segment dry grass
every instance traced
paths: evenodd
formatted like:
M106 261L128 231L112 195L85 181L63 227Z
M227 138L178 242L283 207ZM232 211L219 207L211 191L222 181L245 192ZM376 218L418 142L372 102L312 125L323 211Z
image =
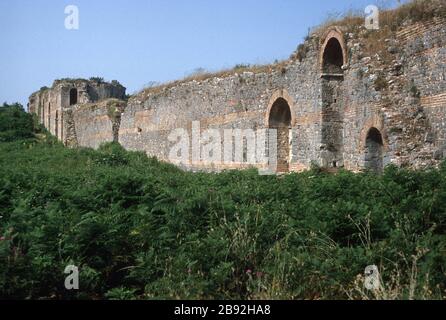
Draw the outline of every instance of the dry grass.
M417 248L416 253L410 257L406 257L401 253L398 254L405 259L405 270L409 270L409 275L401 269L396 263L392 271L384 269L381 265L382 273L387 275L385 282L380 274L379 278L379 287L375 290L367 290L364 285L365 277L359 274L356 279L345 289L345 294L352 300L427 300L438 299L443 296L446 292L442 292L438 286L432 287L429 273L423 274L420 280L420 273L418 269L419 261L430 251L424 248Z
M414 0L406 4L402 5L395 9L385 9L385 7L381 7L379 17L381 29L389 28L393 32L397 31L402 26L405 21L409 21L412 23L428 21L436 17L446 17L446 2L443 0ZM343 14L336 13L330 14L328 18L321 25L314 29L313 33L319 33L325 31L327 27L335 26L344 27L348 33L364 26L364 14L360 11L355 11L351 10Z
M415 0L407 4L403 5L398 8L393 10L389 10L381 12L380 17L380 23L384 26L389 27L392 31L396 31L403 23L405 21L409 20L413 23L419 22L428 21L436 17L446 17L446 2L443 0Z
M87 109L94 110L106 108L109 109L122 109L126 104L126 102L122 100L114 98L110 98L98 102L94 102L82 104L78 104L77 107L80 110Z
M375 54L379 54L383 61L391 63L392 57L389 53L385 40L389 38L404 25L405 22L412 24L422 22L430 21L435 17L446 17L446 2L443 0L415 0L407 4L403 5L396 9L381 11L380 14L380 30L376 31L368 31L365 35L366 40L365 43L364 54L371 56Z
M414 0L395 9L386 10L385 7L381 7L379 16L380 30L367 30L364 26L364 14L361 12L350 11L344 14L333 14L320 26L316 28L313 32L320 37L324 33L327 28L334 26L341 27L344 31L359 34L363 41L363 55L372 57L378 54L384 63L390 63L393 59L392 55L388 52L388 45L385 40L391 38L395 32L401 29L405 23L412 24L421 22L430 21L435 17L441 17L446 18L446 2L443 0Z
M364 24L364 18L362 17L360 12L351 10L345 13L333 13L329 14L326 20L312 30L311 33L319 36L319 37L323 35L327 29L334 26L341 27L345 30L349 32L353 32L357 28Z
M246 72L257 73L268 73L277 72L286 73L286 67L289 61L285 60L273 64L265 65L244 65L240 64L231 69L222 70L217 72L210 72L201 70L186 77L182 79L170 82L155 86L151 86L144 88L141 92L137 93L137 95L141 94L145 95L158 94L170 89L181 84L193 81L201 82L213 78L226 78L238 74L242 74Z

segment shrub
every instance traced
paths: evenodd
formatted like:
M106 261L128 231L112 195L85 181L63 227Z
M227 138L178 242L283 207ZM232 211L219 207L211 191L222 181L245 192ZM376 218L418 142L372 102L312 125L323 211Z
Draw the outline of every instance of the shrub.
M4 103L2 107L0 107L0 142L7 142L16 140L21 139L32 138L35 126L33 118L31 114L24 112L23 106L17 103L10 105Z
M113 142L109 143L105 143L100 146L97 153L95 155L94 159L96 164L102 165L115 166L121 166L129 164L129 159L127 153L123 147L119 143Z
M412 97L415 98L420 98L421 94L421 93L418 89L416 85L412 82L412 84L410 88L410 92Z
M357 174L342 171L336 175L325 173L315 165L311 171L283 176L259 176L255 170L225 172L214 174L184 172L173 166L148 158L141 152L127 152L117 143L104 144L98 149L68 149L44 140L16 140L0 144L0 298L83 299L309 299L444 299L446 295L445 257L446 235L446 162L438 169L411 171L389 165L382 176L366 173ZM364 286L364 268L373 264L379 267L383 285L380 291L365 291ZM65 267L72 264L79 266L80 290L74 294L64 289Z
M388 88L388 83L384 76L380 74L378 76L374 82L374 87L376 91L382 91Z

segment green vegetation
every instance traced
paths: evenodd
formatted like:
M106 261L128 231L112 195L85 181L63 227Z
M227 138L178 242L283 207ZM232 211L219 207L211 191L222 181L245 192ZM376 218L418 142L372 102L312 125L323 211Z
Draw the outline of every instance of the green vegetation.
M47 135L30 136L21 134L32 128L27 114L14 112L18 106L0 108L2 134L14 128L19 137L0 144L0 298L90 299L229 298L254 299L359 299L385 298L390 299L428 298L441 299L446 298L446 164L437 169L416 172L389 167L382 176L344 172L335 175L323 173L316 168L306 173L281 176L260 176L253 170L217 174L187 173L137 152L128 152L116 144L106 144L98 150L66 148ZM377 264L382 277L383 289L378 291L367 291L362 284L365 266ZM75 292L64 290L64 268L70 264L78 265L80 272L80 290Z
M245 71L245 70L250 68L251 66L250 64L246 64L240 63L242 64L236 64L233 69L235 72L242 71L242 72Z
M0 106L0 142L8 142L20 139L30 138L34 137L35 127L35 123L32 116L29 114L24 112L23 106L19 104L8 105L4 102L3 106Z
M301 62L306 58L309 50L308 46L307 46L304 44L300 44L297 49L295 53L292 57L295 58Z
M89 80L95 82L99 83L100 84L104 82L104 78L102 77L90 77Z
M421 93L418 89L414 82L414 80L412 80L411 83L410 92L412 97L415 98L420 98L421 94Z

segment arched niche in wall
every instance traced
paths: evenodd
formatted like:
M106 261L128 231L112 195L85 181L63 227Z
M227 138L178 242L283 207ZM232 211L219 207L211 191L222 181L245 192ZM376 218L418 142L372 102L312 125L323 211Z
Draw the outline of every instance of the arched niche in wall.
M365 159L364 163L365 169L380 173L384 170L384 142L382 134L377 128L373 127L368 131L365 142Z
M367 120L360 135L359 148L360 152L362 152L363 161L363 168L369 170L380 173L384 170L386 154L388 148L386 132L384 128L384 122L382 116L374 115Z
M268 129L276 130L277 134L277 172L280 173L288 172L290 168L291 158L291 129L294 122L293 100L285 90L279 90L273 94L268 107L266 118L266 125Z

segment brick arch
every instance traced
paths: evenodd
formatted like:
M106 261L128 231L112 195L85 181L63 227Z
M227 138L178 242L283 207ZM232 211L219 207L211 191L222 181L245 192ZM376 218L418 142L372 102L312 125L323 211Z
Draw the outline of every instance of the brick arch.
M290 109L291 115L291 126L294 126L296 122L296 117L294 100L285 89L280 89L276 91L275 91L271 97L269 101L268 106L265 117L265 127L269 129L269 124L270 114L273 107L275 103L279 98L284 99L287 103Z
M289 172L292 159L292 135L289 128L294 126L296 120L295 118L296 114L294 108L294 102L292 98L285 89L281 89L274 92L269 102L265 120L266 128L275 128L277 135L277 163L276 172L281 173Z
M326 48L328 44L331 39L336 39L339 43L341 47L342 51L343 59L343 64L346 65L348 64L348 57L347 50L344 37L341 30L337 27L330 27L325 33L323 38L323 42L321 43L321 47L319 55L319 64L321 72L323 72L324 62L324 55Z
M365 150L367 137L369 132L372 128L376 128L381 134L382 138L384 151L388 151L388 141L386 131L384 127L384 122L383 118L377 115L374 115L366 120L366 121L360 134L360 136L359 147L362 153Z

